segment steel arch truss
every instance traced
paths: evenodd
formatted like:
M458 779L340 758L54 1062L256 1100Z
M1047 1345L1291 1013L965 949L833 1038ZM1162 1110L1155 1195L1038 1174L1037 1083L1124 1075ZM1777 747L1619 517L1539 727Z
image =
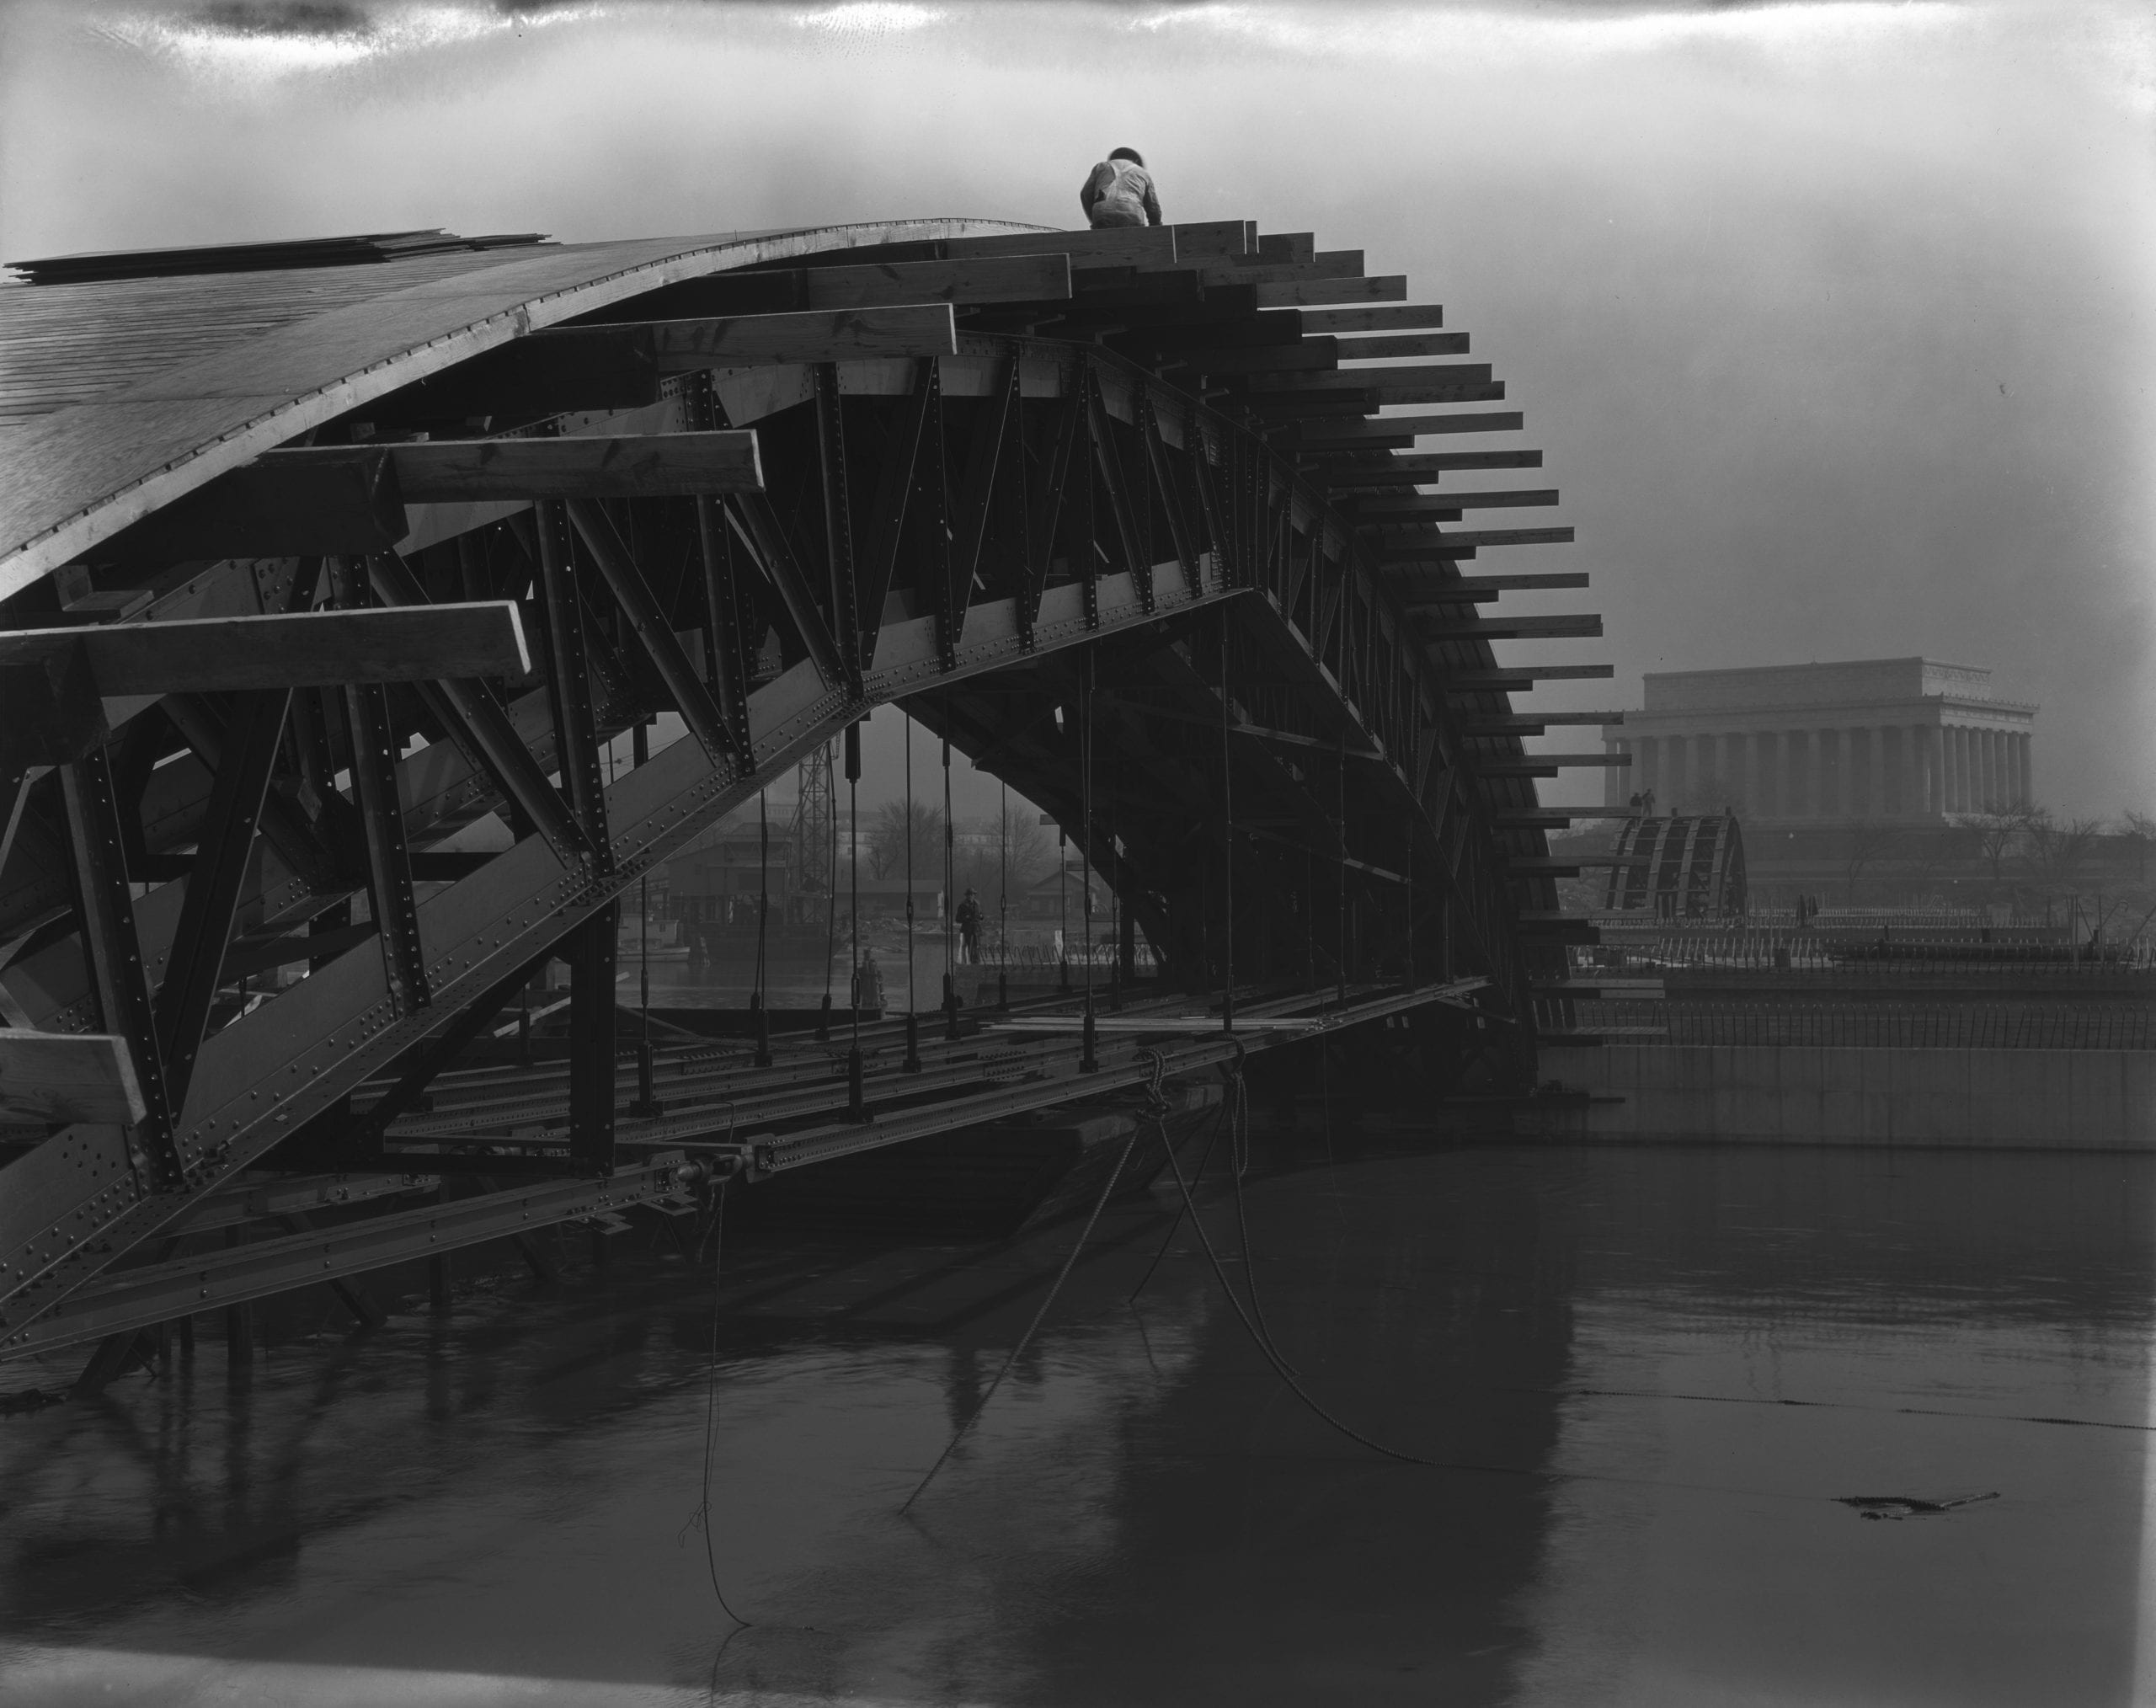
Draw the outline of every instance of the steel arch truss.
M13 911L15 1023L123 1036L147 1103L139 1119L60 1126L0 1172L0 1329L11 1333L251 1169L355 1165L548 954L571 961L590 1077L571 1086L574 1168L601 1177L614 1166L611 1007L616 904L656 863L877 705L898 701L1070 826L1184 985L1211 988L1257 973L1488 979L1500 1011L1526 1012L1526 977L1494 797L1466 753L1438 659L1361 536L1261 435L1107 350L1034 339L969 334L952 353L709 370L670 380L657 406L573 424L611 435L755 430L761 489L641 497L565 496L473 510L466 526L393 550L220 563L130 616L514 600L539 643L522 674L146 700L113 740L19 790ZM686 734L610 777L611 744L666 712ZM483 857L439 846L492 812L510 827L512 846ZM243 1008L234 983L248 972L305 961L309 975ZM367 1081L391 1088L357 1118L350 1098Z

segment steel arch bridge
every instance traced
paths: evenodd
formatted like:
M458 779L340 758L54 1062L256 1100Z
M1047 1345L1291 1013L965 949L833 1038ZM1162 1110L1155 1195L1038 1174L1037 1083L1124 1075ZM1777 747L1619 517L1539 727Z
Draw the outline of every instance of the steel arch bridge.
M1501 592L1587 578L1463 573L1482 550L1570 538L1570 530L1448 528L1469 510L1553 504L1554 492L1444 490L1454 471L1539 467L1536 451L1417 451L1418 437L1517 430L1517 413L1378 414L1382 406L1501 401L1465 338L1361 259L1236 222L1093 233L929 219L707 238L568 245L425 234L34 263L0 295L0 779L8 811L0 902L0 1357L100 1339L112 1355L146 1324L547 1224L678 1204L694 1154L751 1179L1436 1005L1532 1070L1531 985L1566 937L1533 779L1602 755L1527 755L1520 739L1561 721L1510 709L1538 675L1608 675L1606 666L1500 666L1494 639L1598 635L1598 618L1496 616ZM952 1013L904 1058L894 1022L761 1059L676 1048L621 1070L614 1001L619 900L659 862L882 704L895 702L1068 828L1161 969L1114 1016L1051 1000L1001 1027ZM463 1063L547 958L572 969L567 1061L502 1080ZM493 812L513 836L488 856L439 846ZM247 988L250 974L305 966L274 995ZM610 778L603 756L631 732L635 761Z

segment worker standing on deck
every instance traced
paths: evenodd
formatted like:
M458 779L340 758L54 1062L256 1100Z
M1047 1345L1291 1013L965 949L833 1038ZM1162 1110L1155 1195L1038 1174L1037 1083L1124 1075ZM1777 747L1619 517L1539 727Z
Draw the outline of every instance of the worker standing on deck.
M1081 191L1081 205L1093 228L1158 226L1164 222L1153 181L1136 149L1119 147L1093 168Z
M982 910L974 889L969 887L955 912L954 921L960 933L963 957L965 964L978 964L980 932L983 921Z

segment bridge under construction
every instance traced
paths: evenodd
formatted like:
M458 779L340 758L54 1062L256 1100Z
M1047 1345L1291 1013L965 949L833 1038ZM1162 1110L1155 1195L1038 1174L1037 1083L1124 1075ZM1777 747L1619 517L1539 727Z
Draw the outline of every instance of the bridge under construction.
M1539 678L1608 676L1608 666L1500 665L1493 641L1599 635L1596 616L1502 615L1508 591L1584 585L1586 575L1476 573L1503 546L1566 542L1569 528L1482 525L1557 494L1476 480L1542 466L1536 450L1444 449L1524 427L1466 334L1362 257L1237 221L1095 232L947 219L577 245L431 232L24 263L0 295L0 1358L83 1347L91 1387L125 1367L151 1326L324 1283L488 1241L691 1210L716 1179L739 1188L916 1141L1237 1069L1246 1055L1381 1033L1416 1053L1439 1086L1478 1061L1504 1086L1534 1084L1534 1013L1585 927L1559 915L1540 779L1607 753L1528 754L1524 738L1608 718L1513 709ZM664 861L812 757L858 787L861 721L891 703L1063 825L1115 900L1102 966L1094 921L1072 986L898 1017L841 1005L773 1036L767 1016L716 1039L640 1027L620 1001L620 910ZM506 1055L524 995L552 961L568 969L560 1047Z

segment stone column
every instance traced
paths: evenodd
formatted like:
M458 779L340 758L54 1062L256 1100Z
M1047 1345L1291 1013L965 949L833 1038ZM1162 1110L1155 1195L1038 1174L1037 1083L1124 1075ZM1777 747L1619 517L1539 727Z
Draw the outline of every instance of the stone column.
M1935 725L1921 724L1911 726L1908 731L1910 755L1910 811L1921 817L1935 817L1940 809L1938 803L1939 772L1938 733Z
M1681 810L1689 782L1690 738L1687 735L1677 734L1668 738L1665 766L1668 800L1664 811L1673 814Z
M1838 817L1845 810L1844 793L1846 767L1843 750L1843 732L1833 729L1822 729L1815 733L1815 764L1814 817Z
M1969 731L1966 726L1952 726L1945 731L1949 756L1947 798L1948 811L1956 814L1965 814L1968 811L1969 789Z
M1605 770L1604 809L1621 809L1626 803L1629 769L1613 764ZM1623 755L1628 750L1627 744L1617 737L1604 734L1604 754L1614 758Z
M1874 733L1870 728L1854 728L1844 733L1848 752L1847 809L1852 817L1870 818L1876 815L1877 793L1875 774L1876 767Z
M1753 760L1751 795L1753 814L1761 819L1778 816L1780 810L1780 792L1778 787L1779 747L1774 734L1762 731L1753 734Z
M2035 801L2032 765L2033 756L2032 734L2025 732L2016 738L2020 749L2020 803L2025 807L2033 805Z
M1791 818L1808 817L1812 805L1812 794L1808 787L1807 762L1810 756L1808 736L1805 731L1791 730L1783 734L1784 815Z
M1978 728L1971 732L1973 754L1972 803L1972 811L1988 812L1994 803L1992 731Z

